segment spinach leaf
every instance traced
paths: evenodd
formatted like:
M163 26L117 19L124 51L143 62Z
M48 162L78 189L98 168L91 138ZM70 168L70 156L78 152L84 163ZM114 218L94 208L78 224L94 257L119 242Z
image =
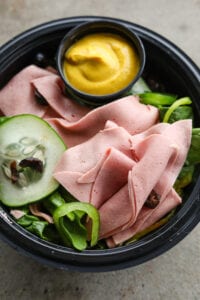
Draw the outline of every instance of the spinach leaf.
M200 163L200 128L193 128L192 131L192 136L191 143L188 155L186 160L188 164L196 164Z
M168 120L168 123L173 123L180 120L187 119L192 119L193 121L193 111L191 106L180 106L176 108L177 109L173 111ZM162 123L165 114L168 109L168 107L162 107L158 110L160 110L160 120Z
M183 97L185 98L181 98L175 101L168 109L165 114L163 118L163 122L168 123L169 121L169 119L174 111L179 107L184 105L184 106L186 105L190 105L192 102L190 98L188 97Z
M180 196L183 196L183 189L191 183L192 181L195 168L194 165L184 165L174 185L174 187L177 192Z
M16 220L16 222L30 232L34 234L42 239L56 243L61 241L60 240L60 239L56 229L54 225L47 222L39 219L38 217L31 215L28 213L23 216L20 219Z
M23 227L26 227L31 226L31 225L34 221L38 221L39 219L38 217L31 215L27 214L21 217L21 218L17 220L17 223Z

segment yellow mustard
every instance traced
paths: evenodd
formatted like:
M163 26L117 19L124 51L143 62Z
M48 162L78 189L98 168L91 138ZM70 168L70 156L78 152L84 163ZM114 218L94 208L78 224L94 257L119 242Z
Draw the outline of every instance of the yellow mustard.
M64 66L64 73L67 79L72 86L81 91L89 94L98 95L104 95L113 93L125 87L133 80L139 69L139 60L137 52L132 45L123 38L115 34L103 33L95 33L86 36L75 42L65 54Z

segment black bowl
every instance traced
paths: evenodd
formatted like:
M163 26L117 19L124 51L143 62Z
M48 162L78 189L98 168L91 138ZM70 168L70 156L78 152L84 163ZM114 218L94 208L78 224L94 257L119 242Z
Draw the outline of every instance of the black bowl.
M144 47L142 42L135 32L130 28L126 26L121 24L118 21L98 20L96 21L87 22L77 26L71 30L66 33L59 46L56 59L59 72L65 84L67 93L73 98L79 101L93 106L98 106L110 102L123 96L127 92L129 91L132 86L138 79L141 75L144 69L145 63L145 52ZM139 69L136 75L134 75L132 81L121 89L115 92L110 94L100 95L89 94L79 90L74 87L67 79L64 73L63 68L63 64L65 57L65 52L76 42L83 37L89 34L96 33L101 33L103 32L116 34L122 37L130 43L137 53L139 60Z
M87 250L82 252L78 252L72 249L46 242L26 231L21 226L17 225L3 205L0 206L0 237L21 252L42 262L53 266L67 270L90 271L94 272L116 270L138 265L159 255L171 248L184 238L198 223L200 219L200 168L197 168L193 182L186 191L182 204L168 223L161 228L146 236L137 242L126 246L105 250ZM199 126L200 114L200 71L190 58L173 44L159 35L147 29L137 25L120 20L113 21L123 24L138 34L144 44L147 56L145 70L143 76L154 90L165 90L170 93L178 94L178 96L190 96L193 101L193 106L195 114L195 126ZM113 19L94 17L78 17L74 18L62 19L41 25L23 33L0 48L0 88L4 86L9 79L23 68L31 63L35 62L39 65L45 65L49 62L55 64L54 58L59 44L66 32L76 26L88 21L107 20L113 20ZM160 84L153 84L156 82Z

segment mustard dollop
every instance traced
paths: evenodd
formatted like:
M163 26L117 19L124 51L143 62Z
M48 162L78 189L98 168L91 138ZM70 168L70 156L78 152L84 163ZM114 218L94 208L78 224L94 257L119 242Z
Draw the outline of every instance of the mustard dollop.
M115 34L105 33L96 33L85 36L76 42L66 51L63 68L64 68L64 73L69 83L75 88L86 93L96 95L104 95L116 92L127 86L131 82L138 72L139 68L139 60L137 52L129 42L123 38Z

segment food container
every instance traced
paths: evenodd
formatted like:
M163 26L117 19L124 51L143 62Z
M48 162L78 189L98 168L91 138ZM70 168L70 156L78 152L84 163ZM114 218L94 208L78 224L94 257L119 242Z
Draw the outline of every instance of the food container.
M76 26L89 21L108 20L117 22L124 25L138 34L144 45L146 52L146 63L143 75L149 84L154 86L154 90L158 89L160 91L165 88L168 93L177 93L180 97L185 96L190 96L193 101L195 116L195 125L200 126L199 122L200 118L200 71L190 58L173 44L161 36L143 27L125 21L107 18L95 17L74 17L76 18L61 19L38 26L27 31L16 37L0 48L0 88L4 86L9 79L23 68L28 65L35 62L45 65L45 60L37 53L43 53L48 61L55 63L55 56L59 43L67 32ZM70 270L97 272L115 270L135 266L158 256L174 246L186 236L198 223L200 219L200 168L197 168L193 182L187 189L184 196L183 203L177 210L175 214L166 225L155 231L147 235L140 240L129 245L106 250L88 250L81 252L44 241L28 232L14 222L13 218L9 215L7 209L2 204L0 207L0 237L17 250L41 262L61 269ZM155 85L154 82L158 82L159 86Z
M57 67L62 78L65 84L67 93L81 102L95 107L112 101L121 97L127 92L129 91L132 86L138 79L141 75L143 71L145 64L145 52L143 44L140 39L134 31L123 25L118 22L102 20L98 21L87 22L80 25L67 32L60 44L56 55ZM122 88L112 93L101 95L97 95L86 93L75 88L67 79L64 73L63 67L63 63L65 59L65 54L70 48L72 46L78 41L89 34L95 34L99 33L114 34L122 38L131 45L138 58L139 63L139 67L137 73L132 76L132 80Z

